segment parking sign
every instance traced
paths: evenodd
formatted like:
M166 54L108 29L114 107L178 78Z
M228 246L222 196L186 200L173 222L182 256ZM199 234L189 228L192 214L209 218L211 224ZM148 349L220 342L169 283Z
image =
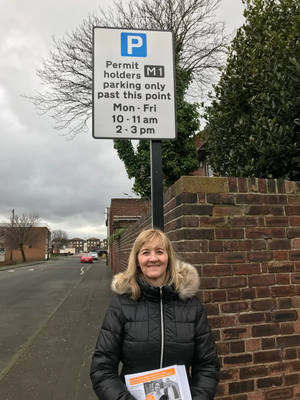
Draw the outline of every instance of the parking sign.
M93 138L129 139L144 139L153 140L176 139L176 122L174 62L174 40L172 31L139 30L95 27L93 34Z

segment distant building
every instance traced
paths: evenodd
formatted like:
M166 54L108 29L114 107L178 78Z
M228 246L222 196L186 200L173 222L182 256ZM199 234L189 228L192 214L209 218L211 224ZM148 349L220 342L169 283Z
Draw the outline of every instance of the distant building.
M83 252L97 251L100 247L101 241L99 238L92 237L87 239L76 238L70 239L68 242L67 247L75 248L76 253Z
M25 255L27 261L39 261L43 260L48 259L51 251L51 233L48 227L44 226L39 226L33 228L38 234L34 245L30 246L25 245L23 248ZM20 249L11 249L5 246L5 228L1 228L1 239L2 245L4 242L4 261L22 261L23 259L22 254ZM0 246L0 253L3 253L3 247ZM2 233L4 229L4 234Z

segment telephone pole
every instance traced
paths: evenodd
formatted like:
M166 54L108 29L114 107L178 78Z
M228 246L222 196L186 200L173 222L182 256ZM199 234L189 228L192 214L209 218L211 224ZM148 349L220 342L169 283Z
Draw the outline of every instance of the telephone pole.
M11 226L13 229L14 225L14 208L12 211L12 215ZM10 263L12 260L12 251L13 251L11 247L10 254Z

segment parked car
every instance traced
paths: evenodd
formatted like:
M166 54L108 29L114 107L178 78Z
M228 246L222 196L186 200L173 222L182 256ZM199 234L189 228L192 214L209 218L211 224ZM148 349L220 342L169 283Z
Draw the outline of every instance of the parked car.
M81 256L81 263L93 263L93 257L91 253L86 253L82 255Z
M90 253L93 257L93 259L98 260L98 253L96 252L90 252Z

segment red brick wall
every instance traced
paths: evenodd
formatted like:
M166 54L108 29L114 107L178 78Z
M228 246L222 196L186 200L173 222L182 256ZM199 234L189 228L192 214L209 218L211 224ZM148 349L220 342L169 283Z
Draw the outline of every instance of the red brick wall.
M192 263L199 271L201 286L200 296L208 315L217 344L219 357L222 365L221 379L216 398L224 400L255 400L300 399L300 286L300 182L258 179L182 177L164 195L165 231L182 258ZM151 216L147 215L123 234L117 245L117 271L124 271L132 242L141 229L151 226Z
M49 250L48 246L50 243L50 232L47 227L35 227L34 229L38 231L39 233L38 239L32 248L29 248L29 246L24 246L25 257L27 261L38 261L45 260ZM21 250L17 249L12 251L12 261L23 261ZM6 247L5 257L5 261L10 261L11 250Z
M142 216L149 209L150 205L149 201L138 199L112 199L110 208L109 221L110 227L109 231L111 236L118 229L132 225L134 223L131 219L119 221L114 222L114 217L131 217ZM116 272L116 247L114 242L109 248L109 264L111 268L114 273Z

